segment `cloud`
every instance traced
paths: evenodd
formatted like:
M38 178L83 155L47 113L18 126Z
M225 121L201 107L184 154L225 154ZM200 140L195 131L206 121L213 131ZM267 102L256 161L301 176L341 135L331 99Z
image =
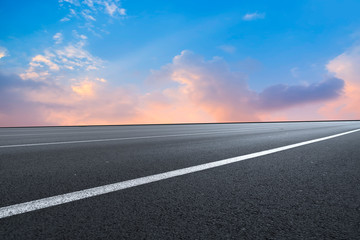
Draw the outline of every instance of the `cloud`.
M86 9L82 11L81 10L81 14L86 20L95 21L97 20L91 15L91 11L87 9Z
M126 9L122 8L120 0L83 0L79 1L75 0L59 0L59 5L63 8L68 10L68 14L60 19L60 22L65 22L74 21L78 29L84 30L84 29L90 32L94 35L100 37L104 34L108 34L106 28L109 24L114 23L114 19L115 20L123 19L126 15Z
M175 56L172 63L165 66L159 71L155 71L152 78L165 83L177 83L177 87L174 87L163 90L164 97L172 102L180 105L184 102L194 110L189 112L198 112L204 115L210 116L209 120L216 121L236 121L237 118L245 121L258 120L255 112L251 105L252 99L255 99L255 93L249 90L247 85L245 76L243 74L230 71L225 61L220 58L214 58L209 61L204 60L201 56L195 54L189 51L183 51L180 55ZM183 115L187 115L184 111Z
M50 77L54 78L55 74L59 73L58 77L65 75L64 71L80 72L85 71L96 70L102 67L103 62L101 59L94 56L84 49L85 45L86 36L82 35L79 35L80 41L62 46L56 46L46 49L43 54L39 54L32 58L29 64L29 68L25 72L19 75L24 79L31 79L43 81L50 78Z
M79 1L77 0L59 0L59 3L65 2L76 5L80 5Z
M344 119L360 119L360 109L359 107L360 99L360 47L359 45L351 48L346 51L333 59L326 65L327 70L332 73L337 77L345 80L344 94L339 98L329 102L324 105L319 111L322 114L329 118Z
M86 35L80 34L75 30L73 30L72 33L75 38L76 39L83 40L87 40L88 39ZM82 43L84 44L86 42L83 41Z
M4 57L8 56L8 52L6 48L0 46L0 59Z
M34 67L34 66L41 67L45 67L41 64L43 63L48 66L50 70L53 70L58 71L60 69L58 65L52 61L50 59L55 56L50 53L48 52L47 51L46 56L42 55L37 55L34 57L33 57L31 62L30 65Z
M63 36L62 33L59 32L57 33L53 36L53 40L54 39L56 44L61 44L63 40Z
M233 72L222 58L217 57L207 60L201 56L188 51L182 51L180 55L175 56L170 63L157 70L153 70L148 80L149 87L146 92L140 91L138 87L132 86L114 86L101 77L88 75L86 71L82 75L71 78L65 77L65 81L50 81L58 76L51 74L47 77L48 81L39 82L35 79L23 80L16 76L9 77L0 88L3 106L8 106L6 111L0 110L0 126L19 125L42 125L108 124L141 123L209 122L238 121L256 121L281 119L285 120L292 111L301 112L306 109L305 116L310 117L318 110L318 105L322 106L332 101L342 98L343 82L339 77L332 77L316 84L295 86L279 85L270 86L260 93L250 90L247 81L247 76L239 72ZM50 67L47 61L59 58L58 53L53 56L49 52L50 59L34 62L33 64L43 64L50 72ZM34 112L38 116L29 122L26 115ZM66 53L67 58L79 53ZM63 66L59 66L59 71L64 70ZM39 75L42 73L34 72Z
M126 9L122 8L119 0L86 0L82 1L70 0L59 0L60 6L69 8L69 14L60 20L63 21L68 21L77 16L81 15L85 21L97 21L95 16L99 16L102 14L112 17L122 16L126 15Z
M241 18L245 21L251 21L259 19L264 19L265 17L265 13L261 13L255 12L253 13L248 13L246 14Z
M117 13L119 13L121 15L126 15L126 10L123 8L119 8L115 3L110 1L111 2L104 2L106 12L111 16L113 16Z
M312 103L320 101L324 101L338 98L342 93L344 86L344 80L337 78L333 77L325 80L321 82L308 85L300 85L290 86L282 84L274 85L267 88L259 94L259 107L267 111L274 109L288 108L289 107L306 103Z
M156 97L159 104L162 95L164 103L169 103L169 106L175 106L183 104L187 106L186 110L190 112L202 113L202 117L207 116L207 121L256 121L268 119L278 112L286 110L291 111L296 108L299 110L315 104L322 104L341 97L345 82L341 79L333 77L328 78L318 83L307 85L285 85L279 84L270 86L260 93L250 90L247 81L247 77L242 73L230 71L229 67L223 59L217 58L207 61L200 56L188 51L184 51L179 55L173 58L173 62L163 67L161 70L153 72L152 80L158 83L171 86L161 91L161 94L157 93ZM179 83L175 87L168 83ZM183 111L183 115L190 115ZM166 109L163 103L162 108Z
M200 56L184 50L180 55L174 57L173 62L152 73L150 82L157 81L161 83L160 85L153 84L154 89L142 94L135 87L110 87L105 79L88 77L71 79L67 82L57 82L52 81L44 87L29 88L25 87L18 89L19 95L17 100L11 100L11 108L20 114L23 104L18 104L26 101L28 110L32 108L42 116L42 121L28 123L25 117L20 118L23 122L18 121L16 125L43 124L49 125L94 124L145 123L194 122L201 122L247 120L258 120L248 101L253 93L247 89L243 74L231 72L224 61L218 57L207 61ZM8 121L11 116L0 118L0 125L4 126L16 124ZM27 81L34 82L31 78Z
M47 125L46 117L41 110L41 106L35 103L30 102L24 98L23 92L30 91L44 87L45 85L41 83L30 81L24 81L18 76L13 74L11 75L7 75L0 72L0 126L14 126L37 125Z
M131 123L135 120L138 95L135 91L126 87L106 87L107 83L105 79L88 77L76 79L72 79L66 83L47 83L34 81L30 79L25 81L16 75L5 75L0 72L0 126L19 126L42 125L60 125L83 124L112 124L120 122L125 123Z
M125 14L126 16L126 9L122 8L119 9L119 14L124 16Z
M84 80L76 82L73 84L71 86L72 91L79 95L79 96L86 97L92 97L96 94L96 90L98 87L99 82L104 83L108 82L103 78L96 78L93 80L88 79L90 78L85 78Z
M1 72L0 73L0 91L1 91L10 87L13 88L22 88L27 87L32 88L36 88L40 86L44 86L44 83L41 83L33 81L23 81L18 75L14 74L5 74Z
M66 17L64 17L59 21L64 22L70 21L70 18Z
M111 3L105 2L105 9L107 13L111 16L112 16L118 11L118 7L113 3Z

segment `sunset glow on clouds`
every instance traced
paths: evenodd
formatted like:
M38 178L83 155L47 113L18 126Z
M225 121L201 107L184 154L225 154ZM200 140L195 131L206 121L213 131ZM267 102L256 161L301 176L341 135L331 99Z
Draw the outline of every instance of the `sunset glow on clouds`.
M340 97L326 103L319 111L329 118L346 119L360 119L360 106L359 108L360 100L360 45L351 48L342 54L338 56L329 62L326 67L331 72L335 74L335 76L344 79L345 83L343 93Z
M169 34L184 39L169 38L169 44L156 39L157 35L153 31L143 38L135 37L133 30L125 27L134 23L146 33L148 25L139 16L131 6L125 6L118 0L89 0L83 1L69 0L60 0L58 6L64 15L53 20L52 27L40 34L43 38L47 38L46 44L35 45L29 52L21 52L8 36L19 36L24 33L5 32L0 43L0 126L116 124L206 122L348 119L360 119L360 46L354 41L348 46L339 46L337 51L330 53L321 53L321 49L315 44L309 48L317 49L318 54L302 56L300 51L297 58L293 58L292 53L296 48L291 45L291 40L285 40L289 54L284 56L281 52L282 46L271 45L268 57L266 51L259 55L255 49L253 53L242 46L256 47L254 39L249 42L238 42L234 40L224 39L201 41L200 36L189 39L183 34L179 35L173 29L159 30L159 34ZM265 13L263 9L251 12L250 5L248 10L244 9L238 16L228 13L233 23L225 22L219 27L214 25L211 31L204 31L205 37L218 36L223 28L244 24L244 28L254 23L254 29L269 21L274 21L274 12ZM264 67L257 68L252 72L243 64L239 64L243 59L260 57L256 60ZM208 9L210 17L218 20L218 15L213 16L213 9ZM264 48L267 43L257 42L259 48ZM184 12L184 16L197 19L189 13ZM128 62L126 68L116 62ZM275 41L279 34L278 28L273 40L267 41ZM250 36L258 34L253 30L249 30ZM39 42L36 37L30 36L34 43ZM272 49L278 51L279 55L273 55ZM203 43L210 50L204 50ZM165 20L154 18L161 23ZM139 59L134 60L135 53ZM294 29L302 30L294 25ZM132 41L138 42L133 46Z

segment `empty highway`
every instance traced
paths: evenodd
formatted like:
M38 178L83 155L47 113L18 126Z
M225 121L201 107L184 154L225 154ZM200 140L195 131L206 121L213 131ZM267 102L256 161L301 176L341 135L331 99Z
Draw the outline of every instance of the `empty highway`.
M328 122L239 123L225 124L203 124L107 126L0 128L0 239L360 239L360 121Z

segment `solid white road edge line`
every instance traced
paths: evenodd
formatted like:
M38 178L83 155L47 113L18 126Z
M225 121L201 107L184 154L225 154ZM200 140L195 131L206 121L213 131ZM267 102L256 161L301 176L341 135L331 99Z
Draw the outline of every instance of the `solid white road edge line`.
M272 149L244 155L199 165L180 169L134 179L116 183L97 187L74 192L60 195L22 203L0 208L0 219L24 213L46 208L96 196L142 185L171 178L184 175L209 169L233 163L266 155L314 143L334 138L359 131L360 129L350 131L325 137L302 142L285 146Z

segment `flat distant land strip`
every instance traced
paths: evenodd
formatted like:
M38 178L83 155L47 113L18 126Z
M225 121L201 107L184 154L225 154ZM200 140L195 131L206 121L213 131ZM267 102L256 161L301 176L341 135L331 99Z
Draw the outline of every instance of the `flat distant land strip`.
M329 122L307 122L216 124L62 127L18 128L0 128L0 239L197 239L251 239L255 238L282 239L360 239L360 121Z

